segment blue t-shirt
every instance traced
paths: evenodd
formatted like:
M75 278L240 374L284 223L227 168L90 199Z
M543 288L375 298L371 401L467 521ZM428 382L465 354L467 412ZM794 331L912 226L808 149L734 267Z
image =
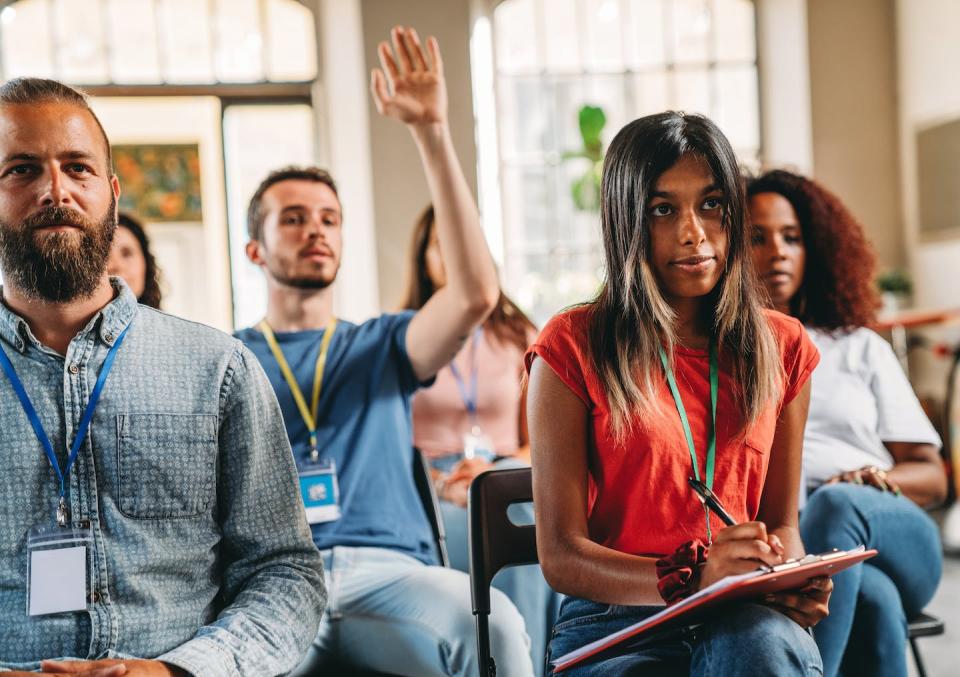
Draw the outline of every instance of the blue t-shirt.
M405 337L413 312L383 315L358 325L339 320L329 347L318 410L318 447L322 457L335 460L340 493L341 516L338 520L311 525L314 542L322 550L336 546L379 547L401 551L431 565L436 563L432 531L413 480L411 396L420 387L407 355ZM298 470L311 467L308 430L264 336L255 328L247 328L235 334L256 354L277 394ZM325 330L277 333L277 340L309 405L318 354Z

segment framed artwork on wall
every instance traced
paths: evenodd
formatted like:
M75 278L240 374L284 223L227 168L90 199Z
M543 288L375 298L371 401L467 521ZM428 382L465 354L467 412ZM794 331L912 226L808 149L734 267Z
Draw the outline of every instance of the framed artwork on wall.
M202 209L199 149L197 144L143 144L139 145L116 145L112 147L114 165L121 185L120 209L131 213L146 222L202 222Z

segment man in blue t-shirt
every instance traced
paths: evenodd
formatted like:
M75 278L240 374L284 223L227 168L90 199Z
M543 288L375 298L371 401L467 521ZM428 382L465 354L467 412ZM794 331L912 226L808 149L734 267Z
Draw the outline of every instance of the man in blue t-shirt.
M377 671L415 675L476 675L477 665L468 576L437 565L431 530L413 480L410 399L417 388L430 382L495 305L500 289L469 187L458 164L446 119L446 92L437 42L428 40L428 58L414 30L394 28L393 49L381 42L379 54L383 70L373 72L372 90L379 113L406 123L418 148L436 211L438 237L449 280L418 313L385 314L359 325L336 320L333 311L333 289L342 250L341 207L334 181L323 169L290 167L271 173L252 196L248 214L248 257L265 272L269 297L266 319L255 327L238 332L238 337L257 355L277 393L299 473L300 490L315 543L323 554L329 595L320 630L299 675L331 660ZM506 597L493 589L492 646L501 675L533 675L522 619Z

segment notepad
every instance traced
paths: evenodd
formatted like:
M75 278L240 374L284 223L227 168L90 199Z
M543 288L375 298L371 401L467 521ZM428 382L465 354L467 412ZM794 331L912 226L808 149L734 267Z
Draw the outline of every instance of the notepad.
M557 673L603 653L615 656L618 648L627 649L628 641L651 631L696 624L717 611L720 606L739 600L761 598L766 594L799 588L812 578L832 575L876 555L878 551L861 546L848 551L835 551L818 555L812 555L772 567L763 567L747 573L726 577L652 616L559 657L552 662Z

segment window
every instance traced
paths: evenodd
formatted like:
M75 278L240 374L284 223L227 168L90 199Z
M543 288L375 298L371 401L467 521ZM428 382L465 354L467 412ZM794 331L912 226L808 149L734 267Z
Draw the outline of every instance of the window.
M193 84L312 81L317 75L315 28L310 10L293 0L21 0L0 10L0 80L24 75L47 77L78 85L133 84Z
M592 297L603 275L597 211L576 207L572 187L590 168L589 160L564 157L582 147L577 114L585 104L602 108L607 121L601 136L605 146L625 123L643 115L670 109L707 114L720 125L745 164L756 163L760 149L759 109L754 6L750 0L503 0L493 11L493 47L498 133L496 165L500 181L489 182L499 193L499 201L484 197L484 204L500 204L501 214L489 217L488 223L502 219L504 284L520 305L541 323L563 306ZM491 176L491 168L481 166L481 176Z
M316 160L316 120L312 104L312 86L318 75L316 28L312 12L296 0L18 0L0 9L0 81L19 76L48 77L79 86L95 96L94 104L112 140L130 144L198 143L204 194L202 223L147 224L165 280L165 310L226 329L251 323L263 316L267 300L263 275L246 259L246 204L258 183L270 170L289 163L313 164ZM204 294L195 293L199 284L205 285Z

